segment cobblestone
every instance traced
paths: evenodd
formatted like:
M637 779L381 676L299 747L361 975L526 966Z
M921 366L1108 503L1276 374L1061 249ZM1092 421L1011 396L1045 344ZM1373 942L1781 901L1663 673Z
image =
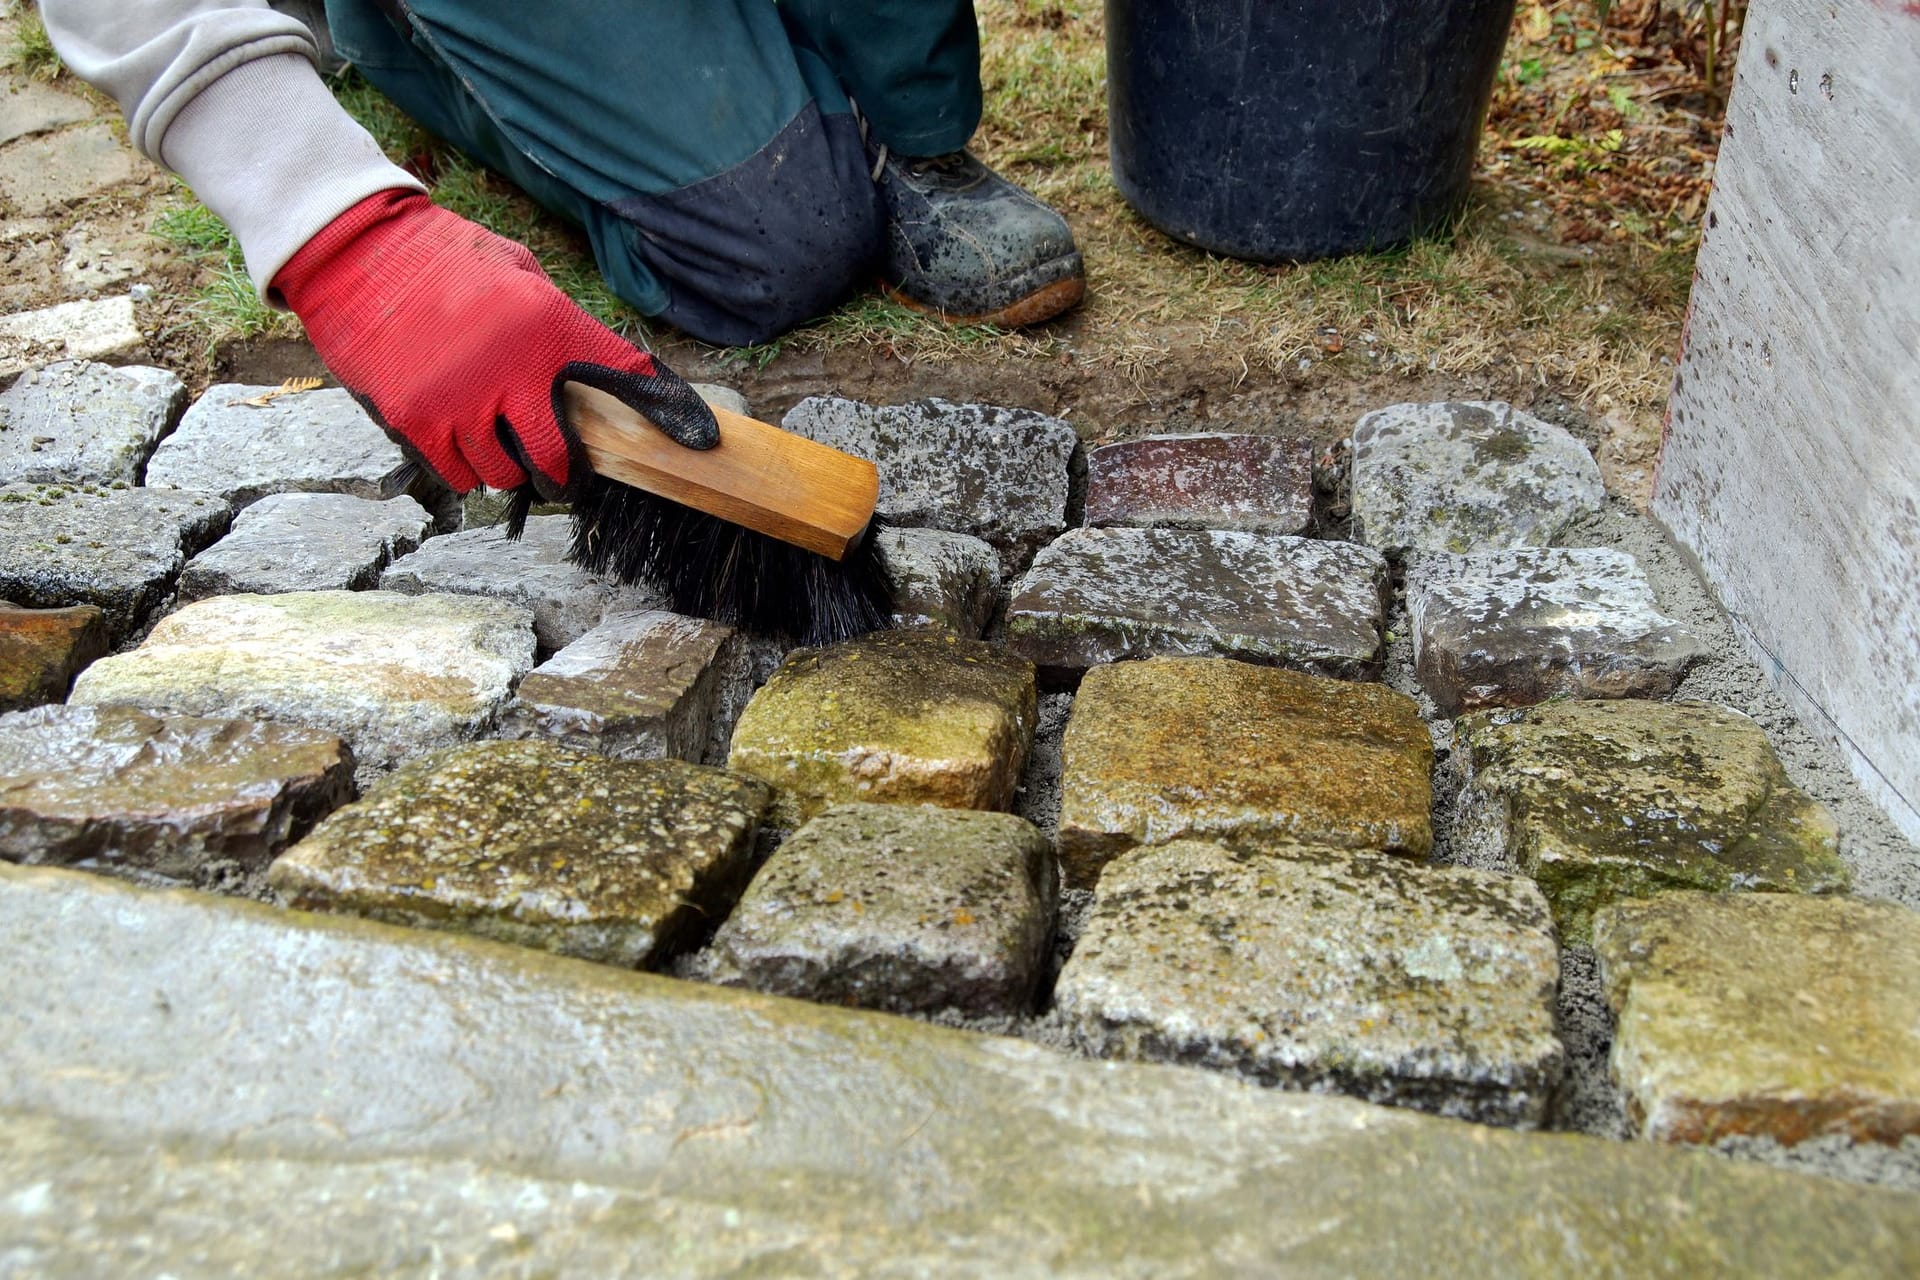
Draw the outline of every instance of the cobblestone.
M159 440L176 422L185 404L186 390L179 378L164 368L115 367L85 362L64 362L26 372L0 395L0 484L18 482L106 485L138 485L147 460Z
M596 961L636 968L662 959L685 933L725 914L749 875L755 830L768 795L763 784L677 761L619 761L572 751L551 742L493 742L457 746L410 763L377 783L362 800L336 813L273 865L268 880L295 908L346 912L404 925L453 929Z
M424 508L407 496L378 501L331 493L283 493L268 495L239 513L229 534L188 562L179 579L179 598L184 602L215 595L243 593L271 594L306 590L360 590L374 587L385 564L419 546L431 533L434 520Z
M145 340L135 321L132 298L123 296L68 302L0 317L0 377L9 377L36 366L69 360L99 360L132 356L143 351Z
M830 808L785 841L758 873L713 941L711 979L798 998L906 1013L934 1013L950 1009L973 1015L1014 1015L1028 1010L1040 977L1055 908L1055 874L1051 845L1033 826L1009 814L892 805L852 804Z
M832 804L854 800L1003 810L1011 806L1036 724L1036 691L1032 666L984 644L937 632L892 632L792 654L749 702L734 733L727 767L765 780L776 789L769 825L789 831Z
M1586 701L1547 704L1518 712L1478 714L1458 722L1455 752L1464 782L1458 844L1480 864L1514 867L1537 880L1551 902L1563 942L1588 942L1594 912L1609 902L1674 889L1822 892L1845 888L1849 877L1837 854L1837 831L1830 813L1790 783L1759 725L1729 708L1693 702Z
M0 599L0 712L16 710L65 699L73 677L87 665L105 655L110 646L110 635L101 610L91 605L49 609L20 609Z
M894 604L896 625L909 628L940 627L966 638L979 638L991 614L1000 563L991 545L971 536L930 529L890 528L876 535L895 585Z
M1102 663L1149 656L1225 656L1359 679L1379 674L1387 564L1377 553L1351 544L1236 532L1114 528L1072 530L1043 550L1016 585L1008 611L1007 631L1009 647L1050 673L1073 673Z
M1394 405L1365 415L1354 429L1352 509L1355 539L1395 555L1408 549L1467 553L1551 544L1575 522L1602 509L1605 495L1596 462L1570 433L1497 401Z
M1688 630L1658 611L1652 587L1631 554L1603 548L1506 550L1463 557L1431 552L1410 558L1406 573L1406 597L1418 677L1444 716L1494 706L1528 705L1563 696L1586 698L1658 698L1671 694L1690 665L1707 652Z
M1430 868L1394 855L1310 848L1276 848L1249 856L1196 840L1131 850L1105 868L1087 924L1055 987L1057 1008L1077 1042L1099 1055L1179 1062L1235 1071L1264 1083L1342 1093L1476 1121L1536 1127L1557 1082L1563 1052L1552 1017L1559 962L1546 901L1525 879L1457 868Z
M509 603L464 596L329 591L217 597L196 602L164 618L136 650L97 661L76 680L71 702L92 705L124 704L160 713L255 717L321 728L348 740L361 767L362 783L411 755L476 737L492 728L514 685L533 665L534 643L529 612Z
M1196 529L1229 529L1255 533L1292 535L1304 532L1312 514L1312 442L1306 439L1238 434L1158 435L1097 448L1088 453L1087 524L1095 526L1166 526Z
M1432 844L1430 819L1432 746L1411 699L1379 685L1350 683L1219 659L1155 659L1093 668L1081 684L1065 734L1058 846L1066 882L1073 888L1091 887L1111 859L1133 846L1197 837L1239 847L1303 844L1376 849L1425 857Z
M353 758L339 738L311 729L243 720L151 715L127 707L45 706L0 717L0 857L22 862L126 866L184 879L215 861L262 868L287 842L352 795Z

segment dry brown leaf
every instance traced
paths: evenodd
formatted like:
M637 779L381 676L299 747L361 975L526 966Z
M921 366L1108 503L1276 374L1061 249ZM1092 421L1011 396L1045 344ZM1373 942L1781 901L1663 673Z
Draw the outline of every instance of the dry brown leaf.
M298 377L285 379L278 387L255 396L228 402L229 406L267 407L272 401L282 396L318 389L323 385L324 379L317 377Z

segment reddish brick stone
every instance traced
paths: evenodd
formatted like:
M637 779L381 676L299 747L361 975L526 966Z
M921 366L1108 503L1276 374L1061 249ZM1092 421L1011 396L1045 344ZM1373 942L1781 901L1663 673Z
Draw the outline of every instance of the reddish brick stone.
M1088 454L1087 523L1097 526L1166 526L1296 534L1306 528L1311 514L1311 442L1303 439L1237 434L1201 434L1151 437L1102 447Z

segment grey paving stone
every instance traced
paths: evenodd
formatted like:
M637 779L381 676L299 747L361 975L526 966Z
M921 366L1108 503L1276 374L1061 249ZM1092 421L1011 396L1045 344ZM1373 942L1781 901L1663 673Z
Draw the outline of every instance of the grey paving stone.
M379 501L332 493L288 493L268 495L239 513L228 535L190 560L181 573L178 596L184 602L214 595L336 589L368 589L376 584L381 570L393 559L414 550L432 533L433 517L413 499L405 496Z
M534 644L529 611L507 602L457 595L408 596L389 592L326 591L216 597L192 603L161 620L139 648L98 661L79 676L69 701L84 705L131 705L159 713L267 719L322 728L349 741L363 782L412 755L477 737L493 727L513 687L533 666Z
M70 293L91 294L125 284L148 271L154 251L154 239L143 234L116 234L109 228L83 223L71 229L62 237L61 281Z
M1632 554L1605 548L1529 548L1461 556L1425 552L1409 558L1404 584L1418 678L1444 716L1491 706L1531 705L1559 695L1586 698L1662 698L1673 692L1689 666L1705 654L1705 648L1684 626L1659 612L1652 587Z
M908 628L941 627L967 638L978 638L991 616L999 570L998 556L989 544L971 536L933 529L889 528L876 535L895 584L895 625Z
M1064 422L1030 410L926 400L895 406L872 406L832 397L811 397L800 402L782 419L784 428L876 462L880 473L878 512L896 525L938 528L975 535L996 546L1005 573L1018 572L1041 545L1067 528L1070 462L1079 442L1074 430Z
M0 599L0 711L18 710L46 703L63 701L76 673L108 652L112 640L101 609L90 605L45 609L20 609Z
M1838 855L1838 832L1832 814L1790 781L1760 726L1736 710L1708 703L1608 700L1548 703L1518 711L1477 713L1457 721L1453 761L1463 782L1454 851L1462 860L1531 875L1548 895L1564 942L1588 942L1594 912L1610 902L1672 889L1832 892L1846 889L1850 875Z
M1014 587L1006 621L1009 648L1052 672L1071 672L1108 662L1150 656L1226 656L1346 678L1368 678L1378 673L1383 655L1382 630L1387 567L1380 554L1354 544L1230 531L1113 528L1072 530L1042 550Z
M348 913L413 926L454 929L606 963L635 967L664 958L685 934L726 913L750 874L755 832L769 795L762 783L674 760L618 761L570 750L553 743L490 741L454 747L404 766L374 785L360 801L336 813L272 865L268 881L294 908Z
M1575 522L1602 509L1606 497L1597 465L1585 446L1569 433L1498 401L1394 405L1363 416L1353 432L1352 513L1355 539L1393 554L1411 549L1467 553L1551 544Z
M0 198L14 215L31 217L46 214L155 172L152 166L116 136L114 129L104 121L55 134L44 134L22 140L0 152Z
M1030 1007L1046 956L1057 898L1051 843L1031 825L1010 814L854 803L828 809L786 840L762 867L711 943L712 980L782 995L905 1013L932 1013L951 1009L974 1015L1017 1015Z
M561 1274L606 1277L932 1273L1132 1280L1182 1274L1622 1276L1911 1276L1920 1265L1920 1221L1909 1195L1737 1164L1664 1147L1469 1126L1346 1099L1256 1089L1214 1073L1074 1060L1029 1044L944 1030L903 1019L680 982L455 935L292 913L204 895L163 894L49 869L0 867L0 972L32 976L31 998L0 1002L0 1233L17 1268L53 1278L220 1274L267 1276Z
M1732 1137L1768 1138L1788 1147L1831 1136L1893 1147L1920 1134L1920 914L1893 903L1788 894L1668 893L1605 907L1595 919L1595 942L1608 1003L1619 1021L1611 1053L1612 1074L1625 1094L1629 1116L1643 1137L1668 1142L1713 1143Z
M1175 658L1113 664L1089 670L1076 695L1063 740L1058 849L1068 885L1090 888L1110 860L1132 846L1196 837L1238 847L1296 843L1383 850L1422 858L1431 850L1431 738L1413 700L1380 684L1341 681L1222 659Z
M627 587L579 568L566 560L573 533L568 515L530 516L521 539L509 540L503 526L491 526L430 539L415 551L394 561L380 576L381 589L412 594L436 592L490 596L524 605L532 611L542 653L560 651L594 628L610 610L637 611L658 607L664 602L657 593L643 587Z
M261 867L326 813L352 797L353 758L339 738L313 729L243 720L151 715L131 708L51 705L0 716L0 857L30 863L91 863L133 867L184 878L214 861L230 861L249 868Z
M1302 533L1310 521L1312 506L1312 441L1304 439L1240 434L1159 435L1105 446L1088 452L1086 523L1095 526L1164 526L1290 535Z
M1233 1071L1264 1083L1348 1094L1464 1119L1530 1128L1541 1124L1564 1054L1553 1027L1559 958L1546 901L1526 879L1458 868L1431 868L1394 855L1319 848L1276 848L1248 856L1203 842L1182 841L1126 853L1106 867L1083 931L1055 986L1055 1004L1074 1039L1096 1054L1192 1064Z
M749 403L746 396L736 389L719 384L695 382L691 384L696 393L709 404L743 416L751 416Z
M0 144L91 119L95 113L93 107L83 98L29 78L8 74L0 78Z
M0 395L0 484L20 481L103 485L140 483L146 462L161 437L173 427L185 405L186 387L170 370L134 366L116 367L74 360L27 371Z
M185 560L224 531L231 517L226 501L212 494L144 489L104 489L20 483L0 487L0 596L21 605L46 608L92 603L103 611L110 631L118 638L133 630L168 595Z
M503 718L500 735L506 738L540 738L619 759L670 757L700 763L707 750L728 653L745 639L722 624L663 611L614 612L524 678Z
M256 406L245 402L277 390L266 386L219 384L209 387L187 411L176 430L161 443L148 464L147 485L218 492L243 507L273 492L342 493L378 501L411 492L431 510L439 510L447 491L430 477L415 478L411 489L399 482L404 454L342 388L328 388L275 396Z
M122 296L63 303L50 307L0 317L0 377L11 376L32 367L67 360L93 360L135 355L144 349L144 338L137 325L131 297Z

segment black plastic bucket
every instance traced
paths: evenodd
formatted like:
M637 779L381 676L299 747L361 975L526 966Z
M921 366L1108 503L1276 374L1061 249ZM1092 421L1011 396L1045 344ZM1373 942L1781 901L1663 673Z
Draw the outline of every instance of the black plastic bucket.
M1120 192L1147 221L1178 239L1231 256L1264 261L1307 260L1399 244L1448 217L1465 197L1479 135L1514 7L1510 0L1106 0L1112 168Z

